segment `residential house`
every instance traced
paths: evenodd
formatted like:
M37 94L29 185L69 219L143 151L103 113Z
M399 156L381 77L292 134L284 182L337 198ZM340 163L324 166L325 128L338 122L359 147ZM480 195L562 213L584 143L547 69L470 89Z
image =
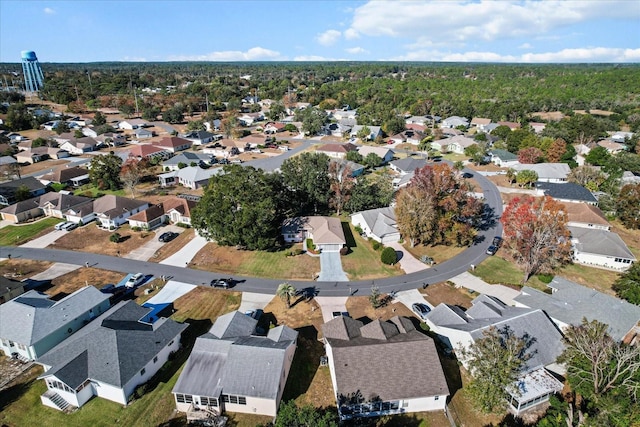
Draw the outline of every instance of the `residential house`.
M540 134L545 129L546 125L545 123L535 122L530 122L529 125L536 134Z
M323 129L325 134L340 138L344 137L350 134L352 126L339 123L327 123Z
M459 361L469 370L468 359L462 350L468 350L475 341L484 338L487 331L493 329L500 333L510 333L517 337L529 337L527 354L531 357L522 368L518 379L512 388L507 388L506 392L511 411L518 414L522 411L547 401L550 396L561 390L563 385L546 370L559 374L563 373L563 369L555 362L564 349L562 334L541 309L536 309L508 306L495 297L480 295L472 301L472 306L464 312L460 307L442 303L435 307L427 316L426 322L442 342L456 352Z
M138 128L133 131L133 137L137 140L144 140L152 138L155 134L151 131L146 129L140 128Z
M26 222L39 217L43 215L42 210L38 203L40 196L35 197L37 198L32 198L14 203L1 209L0 214L3 220L9 222L17 224L18 223Z
M357 147L353 144L349 143L343 144L333 143L330 143L319 146L316 151L325 154L331 158L344 159L349 151L357 151Z
M209 164L211 160L211 154L206 154L190 152L183 152L171 158L166 160L161 164L164 171L175 171L179 169L179 165L182 164L191 166L195 164L196 165Z
M47 390L40 398L44 405L63 411L70 406L81 407L94 396L100 397L126 406L135 388L151 379L169 359L170 355L179 349L181 335L188 325L175 322L171 319L161 318L153 322L145 321L145 316L153 309L139 306L134 301L122 301L90 323L78 332L36 360L46 371L38 378L46 380Z
M416 131L422 133L424 133L427 128L427 126L418 124L406 124L404 129Z
M20 151L15 154L16 160L21 163L31 163L31 164L50 159L60 159L65 158L69 156L68 152L60 148L54 147L41 146Z
M500 167L510 168L514 166L519 164L518 156L506 150L498 149L492 149L489 153L490 159L491 162Z
M19 162L15 158L9 155L5 156L0 156L0 167L11 165L15 165ZM3 152L2 147L3 144L0 144L0 152Z
M467 118L456 116L452 116L442 120L441 124L441 128L457 128L462 125L465 129L469 127L469 122Z
M558 183L563 183L567 182L568 176L571 170L568 164L564 163L539 163L535 164L519 164L510 166L517 171L531 170L537 173L539 182Z
M576 183L568 183L535 182L535 186L539 195L547 195L561 202L572 203L585 203L593 205L597 205L597 200L593 194L586 188Z
M331 159L329 164L334 163L338 164L339 173L342 173L343 169L348 167L351 172L350 175L352 178L356 178L364 173L366 167L358 163L342 159Z
M88 170L81 167L74 166L70 167L62 167L56 169L50 173L40 177L40 181L46 184L54 183L77 187L89 182Z
M140 144L132 147L130 151L129 150L129 155L141 159L149 159L156 158L167 159L172 156L172 151L165 147L159 147L154 145L148 144Z
M622 185L631 184L640 184L640 174L635 173L630 171L624 171L622 175L621 180ZM0 161L0 165L2 164Z
M509 127L511 131L522 128L521 127L521 124L516 122L502 121L498 121L497 124L499 126L505 126Z
M464 154L464 150L469 147L478 143L475 140L462 135L458 135L451 138L447 140L447 150L454 153L460 154Z
M394 171L402 175L410 174L415 172L415 170L423 167L427 165L427 161L423 158L418 158L408 157L403 159L393 160L390 164L390 168Z
M75 140L75 133L70 132L66 132L58 135L54 135L51 137L54 141L60 145L61 145L67 142Z
M25 283L23 282L10 279L0 275L0 304L4 303L23 294L25 291L24 287Z
M424 116L410 116L405 118L405 124L407 125L411 125L416 124L421 126L425 126L429 124L431 124L431 119Z
M68 152L71 154L78 155L98 150L101 143L90 137L85 137L81 138L73 139L63 143L59 148Z
M389 141L393 141L393 143L408 143L413 145L417 145L424 139L426 135L421 132L409 129L407 129L402 132L398 134L394 135L389 138Z
M285 131L286 124L281 122L270 122L265 125L264 129L264 133L267 134L274 134Z
M223 168L215 168L203 169L198 166L190 166L170 172L158 175L160 185L163 187L179 184L191 189L198 189L206 186L212 176L219 174L223 172Z
M93 207L93 198L62 193L50 192L39 197L38 204L42 212L46 216L60 218L62 219L66 217L66 213L71 210L76 211L85 207Z
M137 227L144 230L152 230L162 225L166 217L163 205L162 203L153 205L148 208L129 217L128 221L131 227Z
M348 119L355 119L357 115L357 110L345 109L338 109L340 110L335 110L331 111L331 116L337 120Z
M618 143L626 143L628 139L632 138L635 135L631 132L617 131L618 132L613 132L610 137L611 140Z
M215 134L202 130L198 130L196 131L192 131L180 136L185 139L186 139L192 142L193 145L202 145L207 144L214 141Z
M360 155L365 159L368 155L372 153L376 155L382 159L382 164L386 164L393 160L394 156L394 151L385 147L373 146L360 146L357 150Z
M487 132L486 127L488 125L491 123L491 119L486 118L474 117L473 117L470 123L470 127L474 128L479 132Z
M129 120L125 120L118 123L118 128L124 130L133 130L143 128L149 126L148 122L142 119L127 119Z
M563 209L568 217L567 226L574 227L590 228L604 230L608 231L611 227L604 214L597 206L584 203L565 203Z
M22 178L0 183L0 205L8 205L13 204L16 200L16 191L22 188L26 188L29 192L30 197L34 197L46 193L47 187L34 177L29 176Z
M339 316L322 325L323 338L339 415L343 421L354 418L427 411L445 410L449 390L434 341L426 335L417 331L409 319L397 316L387 321L375 320L367 324L346 316Z
M196 207L196 202L192 200L188 200L180 197L175 197L165 200L163 203L165 214L171 223L176 224L182 224L191 225L191 211Z
M616 154L620 152L625 151L627 150L627 146L623 143L617 142L610 139L606 139L597 142L597 145L604 148L611 154Z
M112 132L108 132L97 136L95 139L105 146L111 146L115 147L123 145L126 143L126 137L121 134Z
M332 252L338 252L346 243L344 232L339 218L333 217L310 216L308 217L299 217L287 219L283 224L281 231L285 242L302 242L312 238L314 244L319 251Z
M571 234L571 240L573 248L573 258L574 262L586 265L603 268L618 270L627 270L636 259L636 258L618 234L602 229L569 226L568 228Z
M549 293L525 286L521 289L521 293L513 299L517 306L543 310L561 330L565 330L569 325L580 326L584 317L589 321L596 320L607 325L610 336L617 341L626 340L639 333L637 325L640 320L640 307L612 296L570 281L556 275L548 285Z
M157 147L162 148L172 153L174 153L188 149L192 146L192 141L185 139L177 137L163 137L160 141L153 143Z
M197 338L192 351L172 391L178 411L186 412L188 421L202 420L211 413L218 415L224 412L234 412L276 416L296 349L298 332L284 325L269 329L266 335L256 334L257 320L238 311L234 311L219 317L207 333Z
M382 131L380 126L372 126L358 125L354 125L351 130L350 135L352 138L357 137L363 128L368 128L369 132L365 140L375 141L377 138L382 136Z
M364 237L371 238L383 244L393 243L399 241L401 237L397 225L394 207L384 207L380 208L357 212L351 215L351 222L354 226L362 229Z
M94 138L94 139L98 137L98 133L92 128L88 127L83 127L81 130L82 134L85 136L89 137Z
M105 195L93 201L93 210L96 221L100 227L110 230L115 229L127 222L129 217L137 213L149 208L150 204L148 202L139 200L112 195Z
M54 301L46 294L31 290L5 303L0 306L0 349L8 356L15 354L25 360L33 360L43 355L48 351L78 331L89 321L109 309L109 296L101 292L93 286L87 286L78 290L58 301Z
M251 149L255 149L262 145L264 145L267 141L267 140L264 135L261 135L251 134L249 135L244 137L240 139L239 140L240 143L244 143L246 147L250 147Z
M251 126L255 124L256 122L263 121L265 118L264 113L260 112L255 112L257 113L245 113L237 118L240 125L245 126Z

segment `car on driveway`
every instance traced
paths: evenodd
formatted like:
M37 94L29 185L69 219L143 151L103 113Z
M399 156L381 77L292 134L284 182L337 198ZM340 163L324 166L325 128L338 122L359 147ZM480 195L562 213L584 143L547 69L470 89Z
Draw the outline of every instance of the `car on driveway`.
M422 320L426 320L426 316L428 315L431 310L429 306L423 303L414 303L413 302L412 307L413 312L417 314Z
M70 231L78 227L78 224L71 222L67 222L61 229L66 231Z
M486 253L489 255L493 255L497 252L500 247L502 242L502 238L498 236L495 236L492 242L492 243L487 249Z
M138 285L144 281L145 277L146 276L142 273L136 273L128 279L126 283L125 282L125 287L130 288L132 288Z
M162 234L158 237L158 241L163 242L168 242L174 239L178 236L178 233L169 231Z
M230 278L220 278L216 279L211 280L211 286L214 287L220 287L226 289L233 287L234 281Z
M65 221L64 221L55 225L54 228L56 230L63 230L66 225L70 223Z

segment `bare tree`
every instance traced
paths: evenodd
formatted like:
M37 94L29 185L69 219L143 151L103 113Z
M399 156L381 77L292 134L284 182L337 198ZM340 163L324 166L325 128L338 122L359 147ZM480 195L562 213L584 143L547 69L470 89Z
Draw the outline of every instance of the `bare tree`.
M120 174L120 177L124 186L130 191L132 197L135 197L135 188L139 183L143 175L144 165L143 161L138 159L134 157L129 157L125 163L122 166Z
M349 166L333 161L329 163L329 172L331 195L329 201L330 206L335 209L338 216L341 212L345 204L347 203L351 196L351 191L356 183L352 175L352 170Z

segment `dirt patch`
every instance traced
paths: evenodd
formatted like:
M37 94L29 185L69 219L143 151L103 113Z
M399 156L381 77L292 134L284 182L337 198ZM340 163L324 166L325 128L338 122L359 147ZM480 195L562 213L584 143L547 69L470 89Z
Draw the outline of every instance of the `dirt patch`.
M182 322L192 320L208 320L213 323L218 317L229 312L239 308L241 299L241 293L204 287L197 287L186 294L175 300L173 304L175 312L172 316L175 320Z
M442 282L430 285L425 289L420 289L420 291L426 300L434 306L436 306L441 303L445 303L451 305L456 305L466 309L471 307L471 302L473 298L464 291L455 288L455 286Z
M32 276L40 273L48 269L53 263L45 261L38 261L23 259L18 260L12 259L0 263L0 275L17 280L23 280Z
M59 299L89 285L94 286L99 289L109 283L117 283L125 277L122 273L99 269L88 267L90 268L81 267L81 268L56 278L51 281L51 287L45 290L45 293L57 299Z
M68 233L49 246L49 248L70 250L94 253L113 256L124 255L141 246L155 237L155 233L151 232L133 232L128 225L120 227L116 232L121 235L121 241L118 243L110 242L110 236L115 232L111 232L99 229L95 224L89 224Z

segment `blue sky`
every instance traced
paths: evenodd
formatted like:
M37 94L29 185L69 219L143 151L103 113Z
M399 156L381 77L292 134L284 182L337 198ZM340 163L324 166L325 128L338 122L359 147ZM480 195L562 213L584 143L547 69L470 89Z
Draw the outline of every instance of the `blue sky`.
M154 61L262 61L349 60L499 62L640 62L640 0L529 1L426 1L312 1L223 0L209 1L132 0L126 1L60 1L0 0L0 62L19 62L21 50L34 50L41 62Z

